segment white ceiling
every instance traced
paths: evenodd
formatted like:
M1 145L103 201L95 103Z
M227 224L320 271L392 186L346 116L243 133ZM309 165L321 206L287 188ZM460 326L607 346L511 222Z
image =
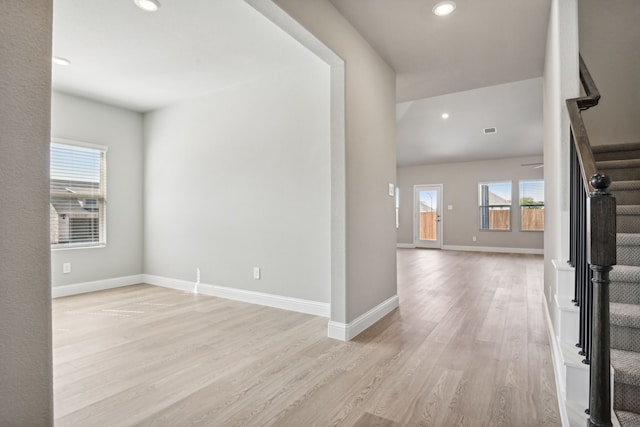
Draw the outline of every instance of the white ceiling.
M330 0L397 72L398 101L426 99L398 106L397 137L398 164L435 163L542 154L542 90L539 78L542 74L550 0L456 0L458 7L450 17L437 18L430 11L437 0ZM197 97L259 76L314 59L311 53L241 0L161 0L162 6L157 13L146 13L135 7L132 0L55 0L53 53L72 60L72 66L53 68L53 89L143 112L166 106L183 99ZM486 126L498 126L498 134L492 136L476 135ZM445 106L451 116L447 122L439 118Z
M397 74L397 100L401 102L538 77L542 76L551 0L455 0L458 8L448 17L437 17L432 12L432 7L441 0L329 0L339 10L393 68Z
M72 60L72 65L65 67L53 65L53 88L142 112L172 104L179 100L195 97L305 61L314 60L312 54L243 1L239 0L161 0L162 7L155 13L144 12L136 7L132 0L54 0L53 55Z
M402 166L516 157L542 154L543 129L542 110L542 78L532 79L401 103L397 104L397 165ZM484 134L483 128L495 127L498 131L494 134ZM447 120L442 118L443 113L449 113Z
M330 0L334 5L396 71L397 106L397 162L398 166L542 155L543 140L542 123L542 83L547 31L551 0L455 0L458 8L448 17L436 17L431 10L439 0ZM484 135L481 129L496 126L498 134ZM440 117L444 111L452 115L446 121Z

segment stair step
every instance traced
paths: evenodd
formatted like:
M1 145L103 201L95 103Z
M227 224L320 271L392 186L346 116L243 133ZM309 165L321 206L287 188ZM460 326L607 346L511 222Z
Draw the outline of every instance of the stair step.
M640 305L617 303L610 303L611 339L611 348L620 350L631 351L640 353Z
M620 410L636 413L640 412L640 399L636 398L640 392L640 353L611 349L611 362L615 370L614 399L614 408Z
M613 192L616 198L616 203L619 205L640 205L640 180L629 180L625 181L613 181L609 188L609 191Z
M617 264L622 265L636 266L640 265L640 234L636 233L617 233L616 238L617 254L616 252Z
M611 323L619 326L637 329L640 329L640 305L619 303L611 303L610 305Z
M621 427L635 427L640 426L640 414L626 411L621 411L617 410L616 415Z
M597 161L596 166L599 172L606 174L614 181L629 180L636 180L640 179L640 159L626 159L624 160L615 160Z
M619 159L640 158L640 143L625 143L623 144L617 144L593 146L592 148L596 160L614 160Z
M618 233L627 233L640 232L640 205L616 205L616 211L617 217L616 228Z
M610 301L615 303L640 304L640 266L619 265L615 265L610 274L610 278L611 282L610 287Z
M621 350L611 349L611 362L615 369L615 380L622 383L640 386L640 353Z

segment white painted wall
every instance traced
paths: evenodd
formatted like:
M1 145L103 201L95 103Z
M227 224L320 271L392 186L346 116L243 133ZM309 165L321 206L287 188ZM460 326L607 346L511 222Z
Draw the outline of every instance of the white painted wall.
M53 402L51 348L51 317L48 220L48 171L51 63L51 34L52 2L48 0L31 1L28 5L18 0L8 0L1 3L0 24L0 100L0 286L0 426L53 426Z
M398 183L400 196L398 244L413 244L413 185L430 184L443 184L443 208L442 212L443 230L443 245L478 247L512 248L541 250L543 246L543 232L520 232L520 214L518 206L519 180L543 179L543 170L520 166L526 164L541 162L541 157L534 156L471 162L425 165L398 168ZM478 199L478 183L495 181L512 181L512 205L511 231L480 231L480 225ZM447 209L448 204L452 206L452 210ZM474 235L477 239L474 243L472 239Z
M80 141L107 146L107 247L98 248L53 250L51 255L52 265L52 283L54 287L136 275L143 273L143 170L143 122L141 114L120 108L62 93L52 93L51 133L52 137ZM62 274L62 265L67 262L72 264L71 274Z
M306 66L288 69L205 96L145 114L145 220L144 271L149 275L196 282L196 267L201 271L201 283L228 287L328 303L330 299L330 243L329 68L311 54ZM253 280L253 267L261 267L261 280Z
M380 57L344 17L326 0L274 0L277 4L335 53L344 60L344 94L334 92L332 96L344 96L345 111L342 117L345 121L344 188L332 188L334 207L340 205L339 195L344 191L345 208L343 212L333 210L334 231L333 242L344 242L343 246L336 245L333 250L333 264L341 269L333 271L331 317L332 322L348 323L396 295L395 200L388 195L388 184L396 182L395 151L395 72ZM334 178L342 173L334 169L331 173L335 183L343 181ZM335 233L336 229L344 230L343 236Z
M568 184L570 138L569 133L570 122L566 106L566 99L579 96L578 53L578 33L577 4L576 0L553 0L548 31L544 78L544 119L545 127L544 150L544 167L546 212L546 227L544 240L545 254L545 294L556 331L558 326L554 314L554 296L556 292L556 272L552 264L553 259L565 261L569 258L568 243L569 239L568 216L569 189Z

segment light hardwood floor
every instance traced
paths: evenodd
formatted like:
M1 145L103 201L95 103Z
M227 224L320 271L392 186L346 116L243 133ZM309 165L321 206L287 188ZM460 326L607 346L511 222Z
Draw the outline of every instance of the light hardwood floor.
M57 299L53 301L55 414L57 426L292 426L297 427L320 426L390 427L409 426L561 426L542 304L543 263L540 256L398 249L398 290L401 306L348 344L327 338L327 319L313 316L144 285L140 285Z

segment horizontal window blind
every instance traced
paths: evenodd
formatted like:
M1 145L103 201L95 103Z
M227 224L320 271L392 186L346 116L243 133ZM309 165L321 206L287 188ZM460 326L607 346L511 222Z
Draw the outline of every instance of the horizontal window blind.
M88 247L106 244L106 149L81 146L52 142L50 154L50 235L52 248Z

